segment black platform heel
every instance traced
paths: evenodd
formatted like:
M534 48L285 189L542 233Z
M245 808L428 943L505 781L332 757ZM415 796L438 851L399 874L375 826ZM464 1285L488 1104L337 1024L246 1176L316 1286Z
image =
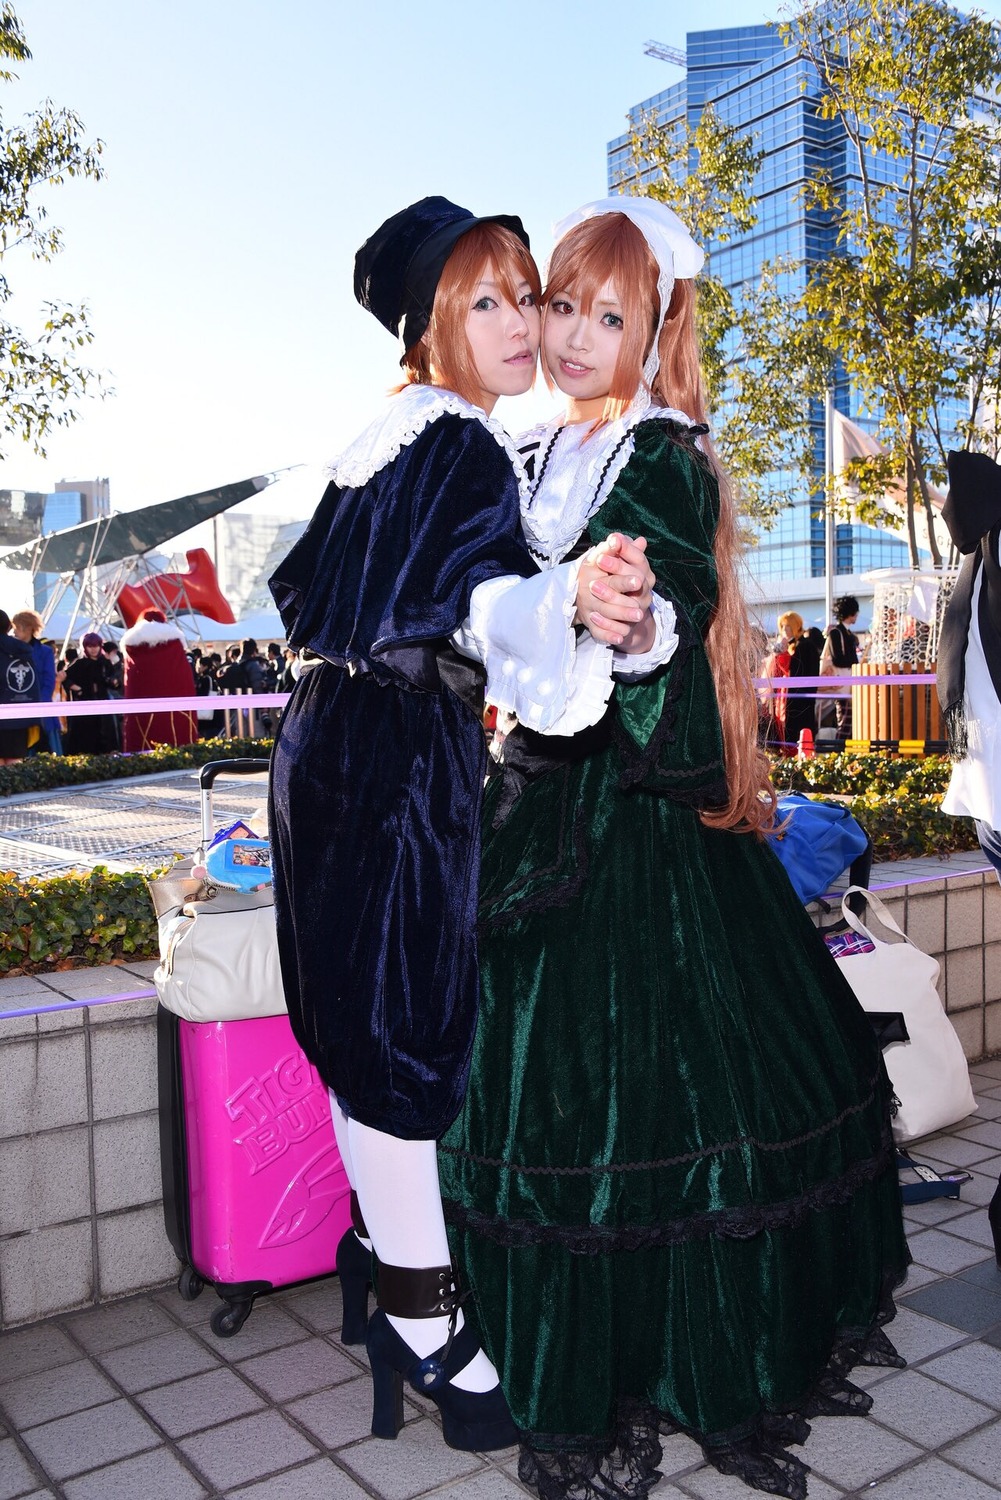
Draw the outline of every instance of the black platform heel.
M464 1391L449 1383L480 1351L479 1339L467 1323L456 1333L460 1297L451 1267L415 1269L376 1264L378 1307L368 1324L367 1346L374 1388L372 1435L395 1440L403 1424L403 1380L405 1376L415 1391L432 1399L440 1410L444 1438L449 1447L463 1451L482 1452L511 1447L519 1438L500 1385L482 1393ZM386 1313L405 1318L450 1317L445 1345L431 1355L421 1359L390 1324Z
M352 1226L345 1232L337 1246L335 1264L341 1284L342 1304L341 1343L347 1345L365 1344L368 1322L368 1290L373 1281L372 1252L360 1241L368 1236L361 1213L356 1193L352 1190L350 1195Z

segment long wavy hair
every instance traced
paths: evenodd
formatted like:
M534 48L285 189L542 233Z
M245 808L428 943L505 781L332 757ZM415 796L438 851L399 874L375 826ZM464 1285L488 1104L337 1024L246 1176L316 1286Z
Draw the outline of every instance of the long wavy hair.
M527 282L538 302L541 298L541 281L535 261L522 241L511 231L498 224L488 222L474 226L458 239L445 264L436 290L429 326L421 340L405 353L402 363L406 384L432 385L453 391L474 405L482 404L481 386L465 330L472 296L488 264L493 264L500 290L512 304L518 305L520 283Z
M753 635L739 585L738 565L741 549L736 507L731 485L707 435L700 442L719 487L719 516L713 546L719 588L706 639L722 727L728 799L724 807L701 810L700 817L707 826L763 835L776 825L776 800L767 757L758 744L758 708L753 686ZM567 292L587 312L609 281L614 282L623 311L625 326L612 382L598 427L620 416L644 385L642 371L660 315L657 263L640 230L625 215L611 214L589 218L566 233L552 254L544 303L557 291ZM660 368L648 392L654 404L681 410L697 424L707 422L708 411L698 345L694 282L677 280L658 341Z

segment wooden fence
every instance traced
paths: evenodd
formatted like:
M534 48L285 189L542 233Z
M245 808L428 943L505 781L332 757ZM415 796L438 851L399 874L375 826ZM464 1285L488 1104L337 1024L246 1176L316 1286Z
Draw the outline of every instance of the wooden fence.
M851 681L852 719L852 739L874 742L942 742L947 737L934 683L907 684L903 683L866 685L865 678L875 676L895 676L926 675L935 671L934 667L868 662L853 667Z

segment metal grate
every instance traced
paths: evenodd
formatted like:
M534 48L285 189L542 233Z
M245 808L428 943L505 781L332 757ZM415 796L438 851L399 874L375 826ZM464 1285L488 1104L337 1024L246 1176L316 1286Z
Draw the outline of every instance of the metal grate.
M71 869L86 869L87 865L81 865L78 859L68 853L66 859L60 859L57 854L34 850L21 842L0 837L0 870L21 876L42 875L65 873Z
M5 807L0 800L0 866L25 876L88 868L104 860L133 869L151 869L192 853L200 838L198 779L185 771L155 781L132 784L119 782L86 789L64 789ZM252 815L266 803L267 779L263 776L221 781L212 792L215 815L218 826Z

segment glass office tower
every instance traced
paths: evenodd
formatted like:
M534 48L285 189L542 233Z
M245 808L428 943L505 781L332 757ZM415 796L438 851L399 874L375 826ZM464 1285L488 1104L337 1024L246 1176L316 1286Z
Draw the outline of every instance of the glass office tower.
M45 496L39 534L49 535L98 518L110 515L110 495L108 478L92 480L58 482L54 490ZM34 578L34 608L44 616L59 588L59 575L41 572ZM60 601L60 619L69 617L77 601L78 591L73 587L64 592Z
M833 231L822 215L804 203L801 189L814 171L827 170L837 182L846 180L847 160L844 137L837 122L820 120L817 113L818 87L809 65L786 48L773 28L764 25L688 33L686 76L629 111L630 126L653 114L664 125L686 118L694 127L705 104L711 101L721 121L747 132L764 155L753 184L759 220L751 232L722 246L710 246L712 271L733 291L756 279L762 263L784 259L798 263L792 288L805 286L808 266L833 250ZM772 529L759 531L757 548L749 550L750 598L769 629L781 608L799 608L809 623L823 624L825 549L823 513L798 475L774 475L774 486L791 497ZM836 592L872 593L858 579L867 570L908 565L907 544L890 534L871 527L839 524L836 529ZM630 166L629 137L625 134L608 144L608 179L611 192ZM810 416L814 462L819 476L824 468L823 405L812 403ZM872 427L856 414L847 380L835 388L835 407L864 427Z

